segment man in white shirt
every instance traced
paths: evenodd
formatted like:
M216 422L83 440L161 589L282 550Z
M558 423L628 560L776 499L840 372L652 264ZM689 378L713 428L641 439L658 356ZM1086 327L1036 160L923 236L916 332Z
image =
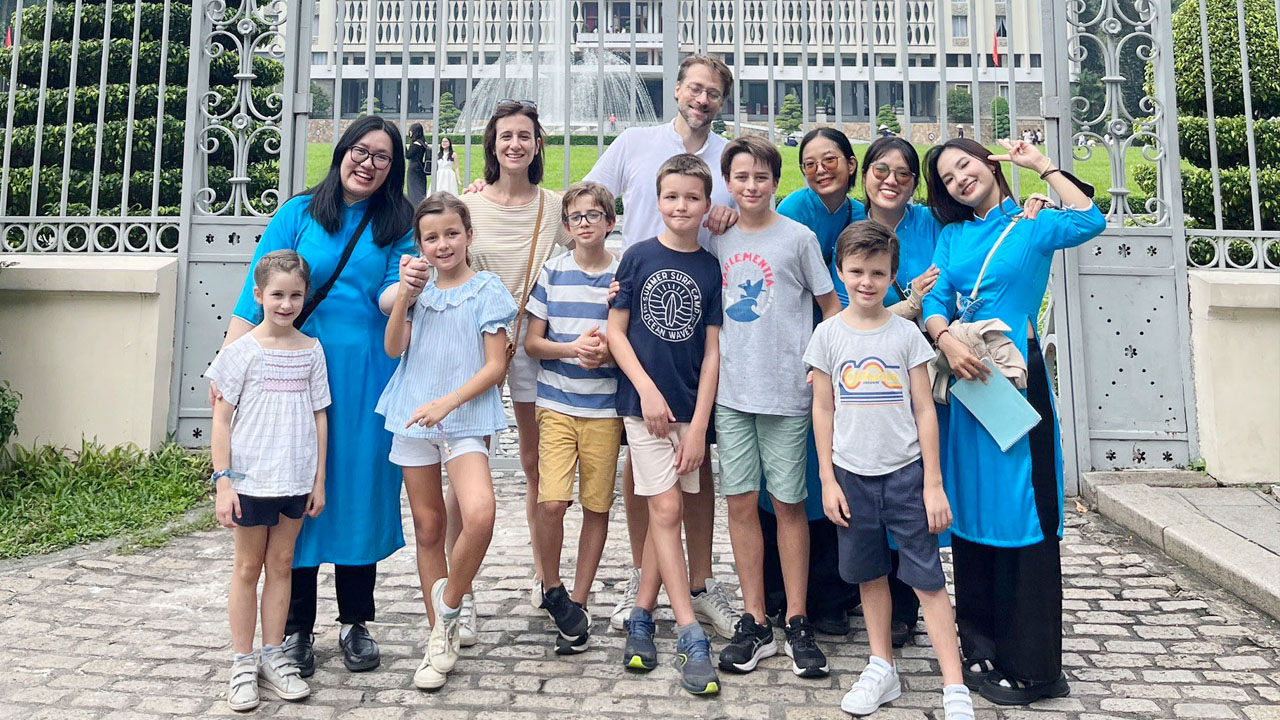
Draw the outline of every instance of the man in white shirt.
M721 233L737 221L736 207L728 192L721 171L721 154L729 142L710 130L733 86L732 72L719 58L708 55L693 55L685 58L679 67L674 95L678 113L671 122L651 127L626 129L603 153L584 179L597 182L624 199L625 209L623 225L624 248L661 234L665 229L658 210L656 180L660 166L670 157L683 153L691 153L705 161L712 171L712 207L699 233L699 242L705 247L711 235ZM712 578L711 549L714 520L714 494L709 461L700 468L700 492L685 497L684 522L689 555L689 581L697 620L713 625L717 633L726 639L731 638L739 616L721 586ZM629 461L624 472L624 496L634 569L623 595L611 618L611 625L620 631L634 604L648 521L646 498L635 496Z

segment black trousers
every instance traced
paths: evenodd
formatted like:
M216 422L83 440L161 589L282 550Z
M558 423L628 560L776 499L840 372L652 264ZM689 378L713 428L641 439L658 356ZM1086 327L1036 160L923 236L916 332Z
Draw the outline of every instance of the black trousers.
M334 565L334 574L336 597L339 610L337 621L344 624L366 623L375 619L374 592L377 564L358 566ZM285 634L312 633L316 619L318 567L305 568L294 568L292 574L290 606L285 630Z
M952 540L957 626L966 661L990 660L996 669L1008 677L1031 682L1049 682L1057 679L1062 673L1062 589L1059 540L1057 536L1060 514L1056 485L1054 431L1048 381L1042 356L1035 341L1028 341L1028 399L1044 419L1030 432L1033 490L1037 515L1045 539L1026 547L1004 548L969 542L957 537Z
M835 524L824 517L809 522L810 548L806 610L809 616L831 614L856 607L860 602L858 586L845 583L839 574L837 531ZM776 516L758 507L764 544L764 582L766 611L772 614L786 609L787 601L778 551ZM893 609L893 620L903 622L912 628L916 623L919 611L919 601L913 589L895 578L899 555L895 550L891 555L893 571L889 578Z

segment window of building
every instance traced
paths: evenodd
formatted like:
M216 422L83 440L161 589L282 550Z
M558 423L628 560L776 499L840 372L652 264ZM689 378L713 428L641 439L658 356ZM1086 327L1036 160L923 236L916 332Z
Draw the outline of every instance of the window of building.
M800 55L793 53L784 53L783 58L783 66L798 66L800 63Z
M312 52L312 66L328 65L328 56L326 52Z
M969 18L965 15L952 15L952 38L965 38L969 37Z
M1029 64L1031 68L1038 68L1042 67L1042 58L1041 54L1037 53L1033 53L1029 55L1030 62Z

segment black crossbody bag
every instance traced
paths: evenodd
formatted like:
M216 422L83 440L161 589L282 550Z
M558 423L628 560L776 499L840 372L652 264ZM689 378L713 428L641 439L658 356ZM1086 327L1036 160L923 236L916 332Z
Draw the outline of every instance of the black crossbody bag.
M315 291L306 303L293 324L297 329L301 329L317 307L325 298L342 272L350 257L360 237L371 220L371 207L366 210L360 223L346 245L334 271L324 284Z

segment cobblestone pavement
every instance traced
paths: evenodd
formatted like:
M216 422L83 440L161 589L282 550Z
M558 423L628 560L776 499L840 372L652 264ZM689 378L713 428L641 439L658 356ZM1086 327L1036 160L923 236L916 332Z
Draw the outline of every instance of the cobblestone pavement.
M588 653L566 659L553 655L548 619L528 606L529 562L520 477L508 472L497 479L499 526L478 583L480 644L467 650L445 689L431 694L415 691L409 682L425 644L424 615L411 552L402 550L381 565L377 594L380 617L371 629L382 645L383 665L371 673L351 674L342 669L334 625L320 627L312 697L298 705L266 700L256 713L272 717L475 720L494 719L680 717L801 719L846 717L837 705L866 658L865 633L855 632L848 640L822 639L834 670L830 678L807 681L793 676L782 657L768 660L751 676L722 676L723 690L717 699L692 698L678 688L675 669L666 664L646 676L631 676L618 662L623 638L617 632L600 632ZM177 539L162 549L125 557L101 548L0 566L0 718L141 718L229 716L223 697L230 652L223 608L232 552L228 534L220 529ZM979 700L979 719L1213 718L1280 720L1280 635L1276 625L1093 514L1071 512L1063 556L1066 603L1066 660L1072 695L1024 709L999 709ZM937 666L928 647L908 645L898 659L905 687L902 698L872 717L882 720L940 718ZM596 628L604 628L626 570L625 527L617 511L593 603ZM715 572L729 582L733 579L728 537L720 514ZM670 659L674 644L669 612L658 625L663 659ZM336 615L327 569L321 579L321 618ZM576 538L576 521L565 535Z

